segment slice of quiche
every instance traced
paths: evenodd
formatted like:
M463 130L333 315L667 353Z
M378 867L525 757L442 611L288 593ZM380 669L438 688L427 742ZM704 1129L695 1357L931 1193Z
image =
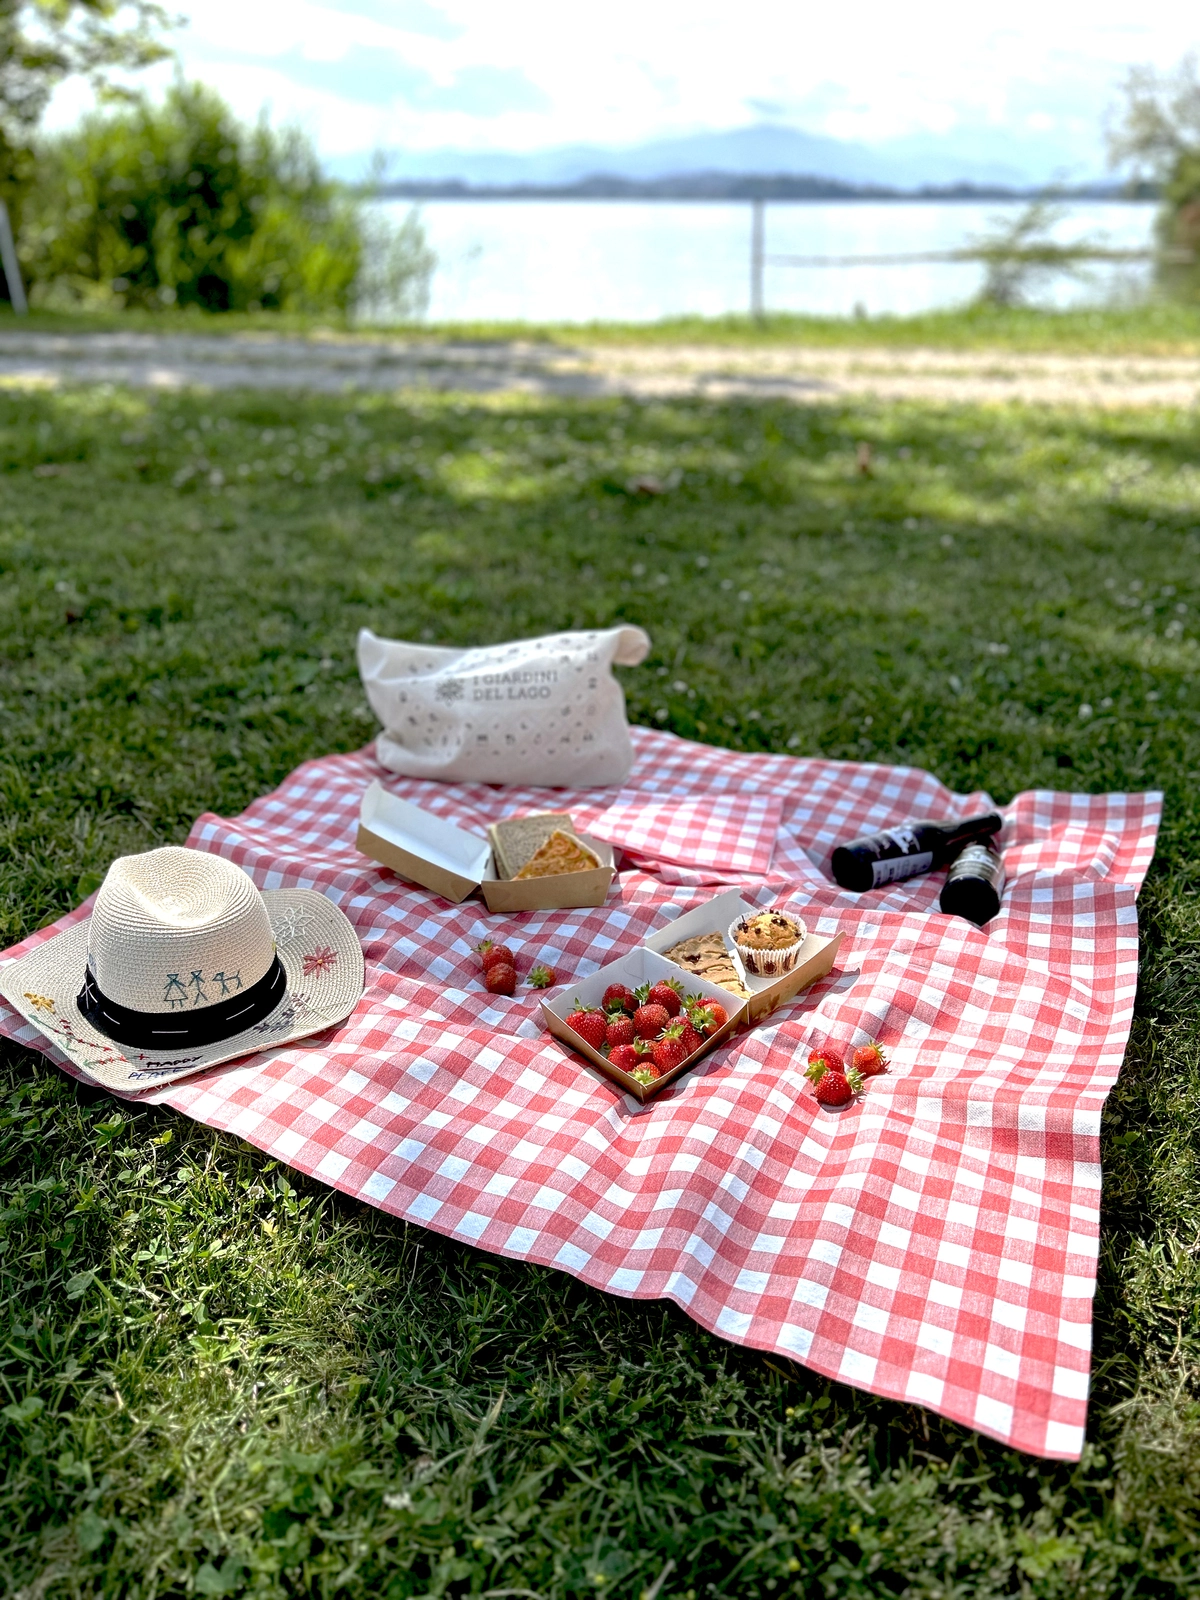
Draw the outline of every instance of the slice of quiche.
M663 952L664 957L684 969L742 998L750 998L750 992L744 987L721 932L712 932L690 938Z
M576 838L560 829L556 829L515 876L516 880L538 878L595 869L601 866L599 858Z
M557 828L569 835L573 834L573 823L570 814L546 812L519 817L510 817L490 825L488 830L492 843L499 874L502 878L514 878Z

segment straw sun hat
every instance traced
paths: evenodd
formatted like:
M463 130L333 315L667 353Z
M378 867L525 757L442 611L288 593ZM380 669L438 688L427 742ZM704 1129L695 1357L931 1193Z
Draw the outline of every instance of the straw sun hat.
M0 966L0 994L88 1075L111 1089L137 1090L323 1031L348 1017L364 990L364 962L359 940L346 916L324 895L304 888L261 892L242 869L218 855L172 845L112 862L89 918L36 947L30 954Z

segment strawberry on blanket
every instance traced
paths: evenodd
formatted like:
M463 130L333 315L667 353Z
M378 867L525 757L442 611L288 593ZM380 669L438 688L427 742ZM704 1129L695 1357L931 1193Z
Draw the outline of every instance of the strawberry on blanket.
M864 1078L880 1074L888 1070L889 1062L878 1042L872 1040L869 1044L856 1048L853 1055L853 1066Z
M835 1107L843 1106L864 1089L863 1077L853 1066L843 1072L840 1068L841 1057L836 1057L840 1067L832 1067L819 1055L810 1065L805 1075L813 1084L815 1097L820 1104Z
M486 973L492 966L507 965L515 970L516 959L513 953L507 946L485 939L476 948L481 960L481 965Z
M503 963L496 963L486 969L484 974L485 986L489 993L511 996L515 993L516 975L513 966Z

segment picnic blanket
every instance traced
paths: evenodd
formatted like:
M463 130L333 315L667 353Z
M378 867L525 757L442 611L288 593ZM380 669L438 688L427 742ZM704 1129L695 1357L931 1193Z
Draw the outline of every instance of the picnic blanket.
M188 842L239 862L262 888L313 886L341 906L361 934L368 986L356 1013L338 1030L149 1092L144 1097L229 1132L361 1201L487 1251L554 1266L612 1294L670 1298L707 1329L877 1394L917 1403L1033 1454L1074 1460L1083 1448L1099 1220L1101 1107L1122 1063L1137 979L1136 893L1153 854L1160 796L1022 793L1006 810L1003 912L983 930L936 912L941 873L854 897L827 876L833 843L918 815L955 816L992 808L986 794L956 795L920 770L719 750L635 728L637 763L623 791L516 790L400 779L382 770L369 750L311 761L237 818L200 817ZM633 948L649 933L734 881L760 906L790 900L819 934L846 933L835 971L754 1029L732 1038L664 1097L640 1107L542 1030L532 989L508 999L485 993L472 947L485 935L513 944L523 966L545 958L567 983ZM609 819L630 850L603 908L494 917L476 900L452 906L360 856L353 845L362 790L372 780L480 834L496 816L534 809L568 810L583 830ZM802 1074L813 1044L853 1045L873 1036L887 1047L892 1070L840 1113L818 1107ZM59 1060L46 1039L5 1009L0 1031ZM16 947L22 952L86 913L85 906Z

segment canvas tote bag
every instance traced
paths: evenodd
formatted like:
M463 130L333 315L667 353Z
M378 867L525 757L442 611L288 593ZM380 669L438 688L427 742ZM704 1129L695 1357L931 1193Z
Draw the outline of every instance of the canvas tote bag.
M613 674L613 665L639 665L650 649L649 636L639 627L624 626L602 631L566 633L460 651L380 638L365 628L358 635L358 662L368 701L384 728L375 742L380 764L404 776L500 784L575 787L621 784L634 764L622 689Z

